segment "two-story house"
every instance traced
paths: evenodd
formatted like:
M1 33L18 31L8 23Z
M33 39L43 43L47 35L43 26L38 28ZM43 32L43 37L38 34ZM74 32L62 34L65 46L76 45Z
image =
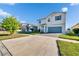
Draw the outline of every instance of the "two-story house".
M52 13L46 17L44 18L38 19L39 23L38 28L41 32L50 33L65 33L65 29L66 21L66 12L55 12L53 13Z

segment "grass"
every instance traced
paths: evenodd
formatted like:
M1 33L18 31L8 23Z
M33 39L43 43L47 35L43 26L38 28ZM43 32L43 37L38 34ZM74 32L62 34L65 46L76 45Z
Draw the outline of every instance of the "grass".
M62 35L57 36L60 38L68 39L75 40L79 41L79 37L77 36L71 36L62 34Z
M57 41L59 48L61 56L79 56L79 43L74 43L62 41Z
M11 35L9 35L9 32L4 31L0 31L0 40L4 40L9 39L22 37L29 36L25 34L18 34L18 33Z

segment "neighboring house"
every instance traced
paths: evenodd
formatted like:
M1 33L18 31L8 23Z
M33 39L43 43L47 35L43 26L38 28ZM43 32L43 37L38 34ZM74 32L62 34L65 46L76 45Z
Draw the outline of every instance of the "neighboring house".
M36 31L37 30L37 26L36 26L32 24L30 24L22 23L21 26L21 30L24 32L29 32Z
M5 29L1 27L1 21L0 23L0 31L7 31Z
M31 32L37 32L38 30L38 26L34 25L33 25L29 28L33 31Z
M66 12L53 12L55 13L51 13L51 14L44 18L38 19L39 23L38 28L41 32L50 33L65 33L65 29L66 19Z
M4 28L0 27L0 31L6 31Z
M28 31L26 29L26 25L28 24L24 23L21 23L21 30L24 32Z
M75 25L71 27L72 29L79 28L79 23L75 24Z

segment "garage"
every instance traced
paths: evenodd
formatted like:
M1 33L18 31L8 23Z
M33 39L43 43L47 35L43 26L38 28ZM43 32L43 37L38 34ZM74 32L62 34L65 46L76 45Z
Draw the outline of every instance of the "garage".
M48 27L48 33L62 33L62 27Z

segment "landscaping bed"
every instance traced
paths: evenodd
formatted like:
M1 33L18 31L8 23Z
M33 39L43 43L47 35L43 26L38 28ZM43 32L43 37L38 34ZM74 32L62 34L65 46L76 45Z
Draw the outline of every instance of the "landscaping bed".
M57 42L59 50L61 56L79 56L79 43L73 43L69 42L61 41L58 40Z
M75 40L79 41L79 36L71 36L62 34L62 35L57 36L60 38L68 39Z

